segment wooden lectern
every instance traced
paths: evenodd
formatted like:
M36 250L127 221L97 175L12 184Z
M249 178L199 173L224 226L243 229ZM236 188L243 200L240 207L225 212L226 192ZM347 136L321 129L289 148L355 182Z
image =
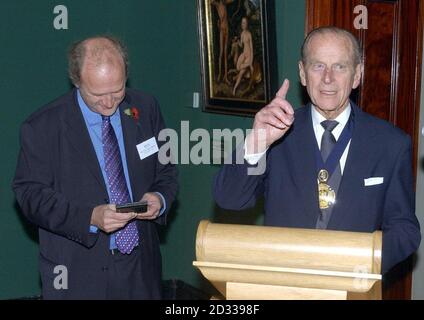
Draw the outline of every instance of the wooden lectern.
M367 233L321 230L223 224L218 224L203 220L199 224L196 241L196 259L193 263L201 272L219 291L227 299L234 300L251 299L381 299L381 258L382 232Z

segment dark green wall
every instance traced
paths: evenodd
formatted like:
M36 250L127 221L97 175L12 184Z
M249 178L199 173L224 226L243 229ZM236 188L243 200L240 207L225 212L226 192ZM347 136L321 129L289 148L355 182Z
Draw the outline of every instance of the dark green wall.
M37 295L39 292L37 230L20 217L10 186L14 173L18 149L19 126L28 115L44 104L69 90L70 86L66 76L66 50L71 42L87 36L107 32L120 36L128 46L131 61L130 72L130 86L150 92L158 98L167 124L178 131L182 120L190 120L190 128L211 128L248 129L252 123L252 118L217 115L190 108L192 93L201 91L200 69L195 0L158 0L154 1L140 0L115 1L111 0L63 0L59 1L1 0L0 5L0 92L2 105L0 109L0 146L1 150L0 183L0 244L0 299ZM167 227L161 231L164 279L174 278L183 280L197 287L206 289L207 285L193 267L195 234L198 222L202 219L210 219L216 222L261 223L261 205L245 213L225 213L215 207L211 195L211 180L219 167L210 165L180 165L180 190L177 202ZM292 86L288 96L293 105L300 105L301 101L297 73L297 63L299 48L303 38L305 5L303 0L276 0L278 64L279 82L286 76L291 80ZM60 31L53 29L53 8L61 3L69 9L69 29Z

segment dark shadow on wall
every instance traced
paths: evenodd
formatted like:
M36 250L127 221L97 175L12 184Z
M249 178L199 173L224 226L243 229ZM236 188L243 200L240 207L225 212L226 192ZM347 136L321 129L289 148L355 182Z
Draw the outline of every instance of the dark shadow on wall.
M197 276L196 274L197 279L196 280L198 284L199 291L202 292L209 297L208 300L212 297L217 298L222 296L218 290L201 274L200 270L197 269Z
M19 219L20 223L23 227L25 233L30 240L38 245L39 243L39 238L38 227L33 224L29 221L27 219L23 214L21 209L17 201L14 201L14 210ZM39 288L41 288L42 282L41 283L41 278L39 275L38 280L39 284ZM35 299L33 298L27 298L30 299Z
M301 98L302 106L304 106L310 102L310 99L306 89L306 87L302 86L300 82L299 81L299 86L301 86L301 91L300 89L301 94ZM294 105L293 107L295 107Z
M14 205L15 212L18 217L20 222L24 229L26 234L30 240L38 244L39 239L37 226L28 221L22 212L17 201L16 202L15 200Z
M160 241L161 245L167 243L167 238L169 231L171 228L172 224L175 219L176 218L179 207L179 200L175 200L173 203L171 208L166 217L166 225L158 225L158 228L157 228Z

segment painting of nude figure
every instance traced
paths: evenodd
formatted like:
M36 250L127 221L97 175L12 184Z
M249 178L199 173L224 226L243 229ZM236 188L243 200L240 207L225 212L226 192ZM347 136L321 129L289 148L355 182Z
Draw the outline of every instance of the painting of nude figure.
M202 67L202 74L204 110L210 112L214 112L245 115L253 115L263 106L269 102L275 84L276 70L274 21L272 12L274 5L273 0L198 0L199 14L198 16Z

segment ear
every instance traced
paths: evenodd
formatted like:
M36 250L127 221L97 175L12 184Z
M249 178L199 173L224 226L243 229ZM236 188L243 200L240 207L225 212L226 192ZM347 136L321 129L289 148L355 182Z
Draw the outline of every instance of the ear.
M299 74L301 82L303 86L306 86L306 78L305 69L304 65L302 61L299 61L298 65L299 67Z
M361 77L363 69L363 64L361 63L357 65L355 69L354 80L353 79L352 89L356 89L359 85L361 80Z

